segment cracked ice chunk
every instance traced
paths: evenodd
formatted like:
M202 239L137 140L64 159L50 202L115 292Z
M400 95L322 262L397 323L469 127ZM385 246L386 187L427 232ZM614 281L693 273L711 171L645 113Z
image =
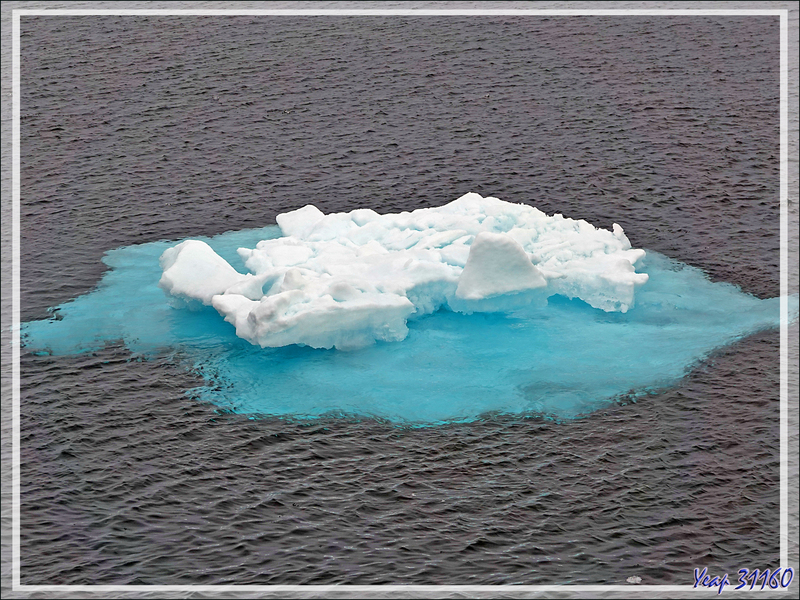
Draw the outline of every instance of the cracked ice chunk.
M558 294L582 300L601 310L625 312L633 305L635 288L647 281L647 274L636 273L634 265L645 253L632 248L621 227L614 225L613 232L596 228L585 221L546 215L535 208L469 193L444 206L383 215L368 209L325 215L312 205L276 217L284 237L262 240L253 249L239 248L238 254L252 274L241 275L202 242L188 241L163 253L161 286L170 294L211 304L237 329L237 335L262 346L305 344L317 347L352 347L378 340L403 340L407 318L417 318L444 308L463 313L511 311Z

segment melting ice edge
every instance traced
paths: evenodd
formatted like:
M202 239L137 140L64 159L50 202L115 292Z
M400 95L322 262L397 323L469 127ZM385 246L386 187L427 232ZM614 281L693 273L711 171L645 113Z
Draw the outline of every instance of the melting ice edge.
M233 412L298 417L349 415L416 424L474 420L486 414L539 414L567 419L596 410L622 395L643 393L677 384L690 368L714 350L754 332L780 326L779 298L761 300L727 283L711 283L703 272L656 253L632 248L619 225L610 232L557 215L550 218L534 208L470 194L442 207L386 216L365 209L325 216L312 206L278 216L278 225L182 242L156 242L112 250L102 258L110 268L94 291L57 307L59 318L23 324L23 344L32 352L61 355L92 351L119 339L136 355L148 357L167 353L205 378L206 385L190 392ZM798 297L789 297L790 322L798 317ZM250 273L239 273L230 265L244 262Z

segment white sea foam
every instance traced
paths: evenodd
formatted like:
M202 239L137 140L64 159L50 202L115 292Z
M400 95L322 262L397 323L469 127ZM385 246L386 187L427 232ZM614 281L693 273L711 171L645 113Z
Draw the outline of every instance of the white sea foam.
M368 208L326 215L312 205L276 217L284 237L260 241L254 249L239 248L238 252L250 274L241 274L203 242L188 240L162 253L160 286L169 294L211 305L235 327L237 335L264 348L300 344L321 348L356 348L377 340L398 341L407 337L406 321L444 308L465 313L513 310L556 294L581 299L595 308L610 312L625 312L633 306L635 289L647 281L648 275L636 272L634 265L646 252L632 248L620 225L614 224L613 231L601 230L582 220L572 220L557 214L551 217L532 207L470 193L444 206L381 216Z

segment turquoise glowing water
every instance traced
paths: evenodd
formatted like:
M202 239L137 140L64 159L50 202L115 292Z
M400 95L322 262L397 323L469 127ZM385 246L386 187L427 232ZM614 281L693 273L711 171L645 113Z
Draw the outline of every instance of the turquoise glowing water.
M168 352L202 375L208 384L190 392L225 409L241 413L301 417L340 413L421 424L474 419L489 413L537 413L567 419L596 409L623 395L637 395L676 384L708 352L761 329L779 327L779 299L760 300L727 283L711 283L703 272L651 251L637 269L648 273L651 280L637 292L636 306L626 314L606 313L579 301L553 296L546 307L531 308L512 314L460 314L444 311L409 322L410 334L403 342L381 343L356 351L320 350L296 346L266 350L239 339L213 308L173 308L157 283L161 274L158 257L175 242L158 242L116 249L103 258L110 268L95 290L57 308L58 319L30 322L23 325L23 340L29 351L61 354L87 352L119 339L136 355L146 357ZM258 240L280 236L278 227L229 233L204 240L233 265L241 264L235 249L254 246ZM790 318L797 317L797 295L790 298Z

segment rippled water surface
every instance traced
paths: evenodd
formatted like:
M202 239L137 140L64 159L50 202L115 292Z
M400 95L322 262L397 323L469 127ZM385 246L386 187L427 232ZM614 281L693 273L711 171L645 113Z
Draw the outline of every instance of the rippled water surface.
M313 202L326 213L364 207L387 213L443 204L471 190L608 227L619 222L634 245L665 254L764 299L779 295L778 17L22 17L22 320L48 318L48 308L92 290L103 273L103 252L123 246L271 225L278 214ZM563 423L537 417L487 417L476 422L407 429L376 419L254 419L221 411L185 393L202 381L181 367L180 352L138 361L120 344L77 357L22 356L22 583L420 583L621 583L636 574L646 583L692 583L695 565L717 572L778 565L778 332L768 330L715 353L674 388Z

